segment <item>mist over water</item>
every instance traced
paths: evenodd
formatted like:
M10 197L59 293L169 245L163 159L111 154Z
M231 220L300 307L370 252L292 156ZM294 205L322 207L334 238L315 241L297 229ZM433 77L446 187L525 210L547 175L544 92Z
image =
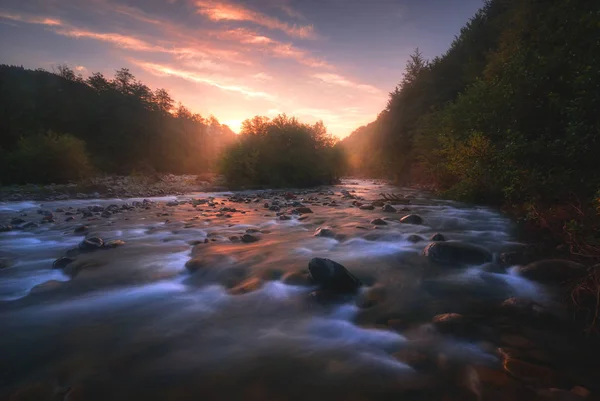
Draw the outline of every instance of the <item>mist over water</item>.
M426 374L392 355L415 347L443 353L449 359L494 365L498 359L474 342L428 333L427 326L435 313L461 312L444 303L448 294L466 293L484 302L492 294L496 301L519 295L544 302L545 290L516 275L489 273L476 266L433 273L421 252L429 241L411 242L409 236L415 234L425 239L440 231L449 239L479 244L496 253L515 246L509 221L494 211L431 199L417 192L398 189L364 180L325 189L310 206L314 212L305 220L280 220L260 203L230 203L226 193L194 194L176 199L211 198L247 213L231 213L232 217L215 217L216 209L188 204L127 212L110 218L58 223L28 230L0 233L0 248L15 264L0 271L1 370L0 395L33 383L45 383L54 389L76 389L91 400L304 399L390 399L407 390L406 399L433 399L430 393L446 383L435 374ZM364 310L351 298L339 303L318 303L313 294L315 288L283 284L277 277L284 273L304 270L312 257L326 257L341 263L368 285L357 297L364 296L372 284L386 286L388 297L384 304ZM341 197L340 190L354 191L353 195L375 200L380 192L400 192L414 197L409 208L424 219L424 225L402 224L395 219L377 228L368 223L376 217L399 217L378 211L359 210ZM73 278L52 267L52 262L81 241L84 235L73 233L73 228L84 223L90 227L90 233L106 240L121 239L127 243L121 247L84 255L80 272ZM125 203L132 200L72 201L40 203L28 202L0 204L0 218L7 219L21 212L33 217L38 207L50 210ZM268 277L259 289L242 295L231 295L227 287L247 277ZM392 330L377 323L380 318L408 312L412 323L405 329ZM243 243L229 239L254 227L258 242ZM206 263L201 270L191 274L184 265L193 257ZM337 238L313 237L316 227L330 226ZM323 206L327 198L340 206ZM169 201L174 197L151 200Z

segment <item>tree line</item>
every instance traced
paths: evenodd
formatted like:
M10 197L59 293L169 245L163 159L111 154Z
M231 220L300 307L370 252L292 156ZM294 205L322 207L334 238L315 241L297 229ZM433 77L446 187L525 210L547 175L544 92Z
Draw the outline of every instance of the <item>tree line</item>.
M429 184L455 198L476 202L530 206L570 203L575 199L588 205L598 200L597 192L600 187L600 63L600 8L596 0L488 0L475 16L468 21L445 54L428 62L418 50L410 56L402 81L390 94L387 105L374 122L358 129L343 142L353 173L392 178L403 184Z
M235 134L225 125L220 124L213 116L206 118L192 112L180 103L176 104L165 89L152 90L125 68L119 69L111 79L100 73L94 73L85 79L66 66L59 66L56 71L30 70L15 66L0 65L0 184L62 182L79 179L94 173L121 174L156 172L180 174L185 173L195 174L215 169L221 152L235 140Z

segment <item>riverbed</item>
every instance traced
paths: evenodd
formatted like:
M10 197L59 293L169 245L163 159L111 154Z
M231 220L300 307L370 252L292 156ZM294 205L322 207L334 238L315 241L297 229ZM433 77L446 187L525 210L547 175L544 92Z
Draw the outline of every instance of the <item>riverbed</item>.
M552 289L517 275L512 267L499 263L499 254L520 249L511 221L495 210L436 199L427 194L370 180L346 180L340 185L307 190L200 193L149 199L92 199L49 202L26 201L0 203L0 224L15 222L12 230L0 233L0 256L7 266L0 270L0 372L0 399L75 400L463 400L568 399L596 393L598 366L586 351L586 344L563 323L569 321ZM324 300L306 270L311 258L327 258L342 264L363 284L356 295ZM422 252L437 232L447 240L477 245L494 255L490 263L461 266L435 266ZM392 210L359 208L381 198L383 194L397 194ZM84 239L98 237L107 245L94 250L75 250ZM421 225L400 222L404 215L421 216ZM516 299L539 308L514 311L520 304ZM66 255L65 266L53 263ZM301 207L310 208L310 212L292 212ZM327 235L314 235L326 226Z

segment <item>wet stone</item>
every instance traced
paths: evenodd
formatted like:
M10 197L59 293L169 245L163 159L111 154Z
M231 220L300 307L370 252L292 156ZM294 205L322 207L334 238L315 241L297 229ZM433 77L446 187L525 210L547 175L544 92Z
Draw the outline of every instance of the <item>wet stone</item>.
M104 241L101 238L97 237L91 237L85 239L81 242L79 244L78 248L82 251L93 251L99 249L104 245Z
M241 241L244 243L253 243L258 241L259 239L259 238L250 234L245 234L241 237Z
M385 204L382 208L382 210L383 212L394 213L398 210L397 209L393 207L393 206L389 204Z
M59 258L53 262L52 268L55 269L62 269L64 268L71 263L75 261L75 259L74 258L66 257L61 257Z
M329 259L323 258L313 258L309 263L309 272L312 279L322 290L331 291L335 293L355 293L361 285L361 282L342 265Z
M430 237L430 241L445 241L446 239L444 235L440 233L435 233Z
M333 238L335 237L335 233L331 228L327 227L321 227L317 228L314 234L314 236L318 237Z
M387 222L380 218L379 218L372 220L370 223L373 225L380 226L389 224Z
M409 215L402 217L400 220L401 223L408 224L419 225L423 223L423 219L420 216L416 215Z

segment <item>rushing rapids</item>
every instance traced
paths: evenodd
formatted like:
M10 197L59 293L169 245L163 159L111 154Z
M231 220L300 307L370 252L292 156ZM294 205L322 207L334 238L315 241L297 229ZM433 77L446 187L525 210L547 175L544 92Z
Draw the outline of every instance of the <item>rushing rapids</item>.
M436 200L418 192L369 181L347 181L340 186L285 192L198 193L185 196L146 199L74 200L47 203L25 202L0 204L0 224L10 225L0 235L0 320L1 324L0 399L77 400L486 400L578 399L596 391L598 368L585 344L570 331L554 288L523 278L513 266L501 263L499 254L521 248L513 239L510 221L493 210ZM377 203L381 193L399 193L403 196ZM314 258L326 258L338 263L310 262Z

